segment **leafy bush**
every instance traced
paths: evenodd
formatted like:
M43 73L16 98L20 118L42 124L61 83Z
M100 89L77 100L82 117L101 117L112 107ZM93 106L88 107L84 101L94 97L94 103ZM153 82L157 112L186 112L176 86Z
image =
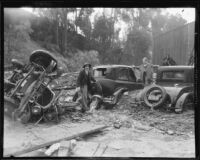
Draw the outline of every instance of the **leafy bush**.
M98 53L99 52L91 50L93 51L79 51L76 53L70 58L64 61L67 63L67 67L69 70L70 71L77 71L81 69L85 62L89 63L93 66L98 65L100 63L98 57Z

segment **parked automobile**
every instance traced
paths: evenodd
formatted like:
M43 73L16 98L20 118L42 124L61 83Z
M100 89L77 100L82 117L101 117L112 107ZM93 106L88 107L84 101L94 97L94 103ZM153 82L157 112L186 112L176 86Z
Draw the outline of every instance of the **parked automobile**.
M159 66L157 69L157 76L155 84L152 85L144 88L143 93L141 98L148 107L154 108L162 106L168 104L169 108L173 109L176 113L179 113L183 111L186 107L187 106L193 106L194 104L194 66Z
M131 90L142 89L144 86L142 82L137 80L136 76L132 67L127 65L104 65L100 66L97 66L93 68L93 73L95 78L100 84L102 88L103 96L109 96L113 95L114 92L121 88L126 88L127 90Z
M93 74L95 78L97 81L97 83L93 84L92 90L97 92L97 88L99 88L97 94L93 93L93 97L91 98L96 98L96 102L93 100L94 103L91 103L91 109L96 107L92 107L93 104L97 105L100 101L104 102L108 102L114 105L118 102L121 96L125 91L142 89L144 88L144 84L140 81L138 81L134 71L133 67L126 65L101 65L93 68ZM96 89L93 88L97 87L96 88Z

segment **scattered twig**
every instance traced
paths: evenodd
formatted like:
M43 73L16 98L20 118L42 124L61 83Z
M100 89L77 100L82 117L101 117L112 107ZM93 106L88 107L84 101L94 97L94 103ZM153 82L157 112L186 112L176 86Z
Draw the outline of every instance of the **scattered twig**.
M93 157L96 153L100 146L100 143L99 143L95 151L92 156Z
M108 147L108 145L106 145L106 146L101 154L101 157L103 155Z

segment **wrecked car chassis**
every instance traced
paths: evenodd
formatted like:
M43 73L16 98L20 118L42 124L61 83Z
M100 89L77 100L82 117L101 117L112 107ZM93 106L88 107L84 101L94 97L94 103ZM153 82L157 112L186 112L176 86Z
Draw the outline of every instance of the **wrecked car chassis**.
M59 92L55 92L56 88L50 88L49 85L53 79L60 75L59 69L57 66L57 60L49 52L41 50L35 50L31 55L29 59L29 63L25 65L20 62L16 60L12 60L13 67L15 68L11 76L4 80L4 103L8 105L4 105L4 113L12 117L12 119L21 121L22 123L26 123L32 119L40 117L39 122L41 119L48 120L54 120L58 121L58 117L63 111L62 107L57 106L56 103L59 96L62 93L61 90Z

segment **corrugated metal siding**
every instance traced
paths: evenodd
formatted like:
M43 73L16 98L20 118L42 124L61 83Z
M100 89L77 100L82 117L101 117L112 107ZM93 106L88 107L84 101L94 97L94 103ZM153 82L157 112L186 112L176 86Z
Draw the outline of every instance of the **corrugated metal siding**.
M175 60L178 65L186 65L188 62L189 55L190 55L194 47L194 22L190 23L175 29L154 37L154 44L153 59L153 63L156 64L161 65L162 61L163 58L168 54Z

